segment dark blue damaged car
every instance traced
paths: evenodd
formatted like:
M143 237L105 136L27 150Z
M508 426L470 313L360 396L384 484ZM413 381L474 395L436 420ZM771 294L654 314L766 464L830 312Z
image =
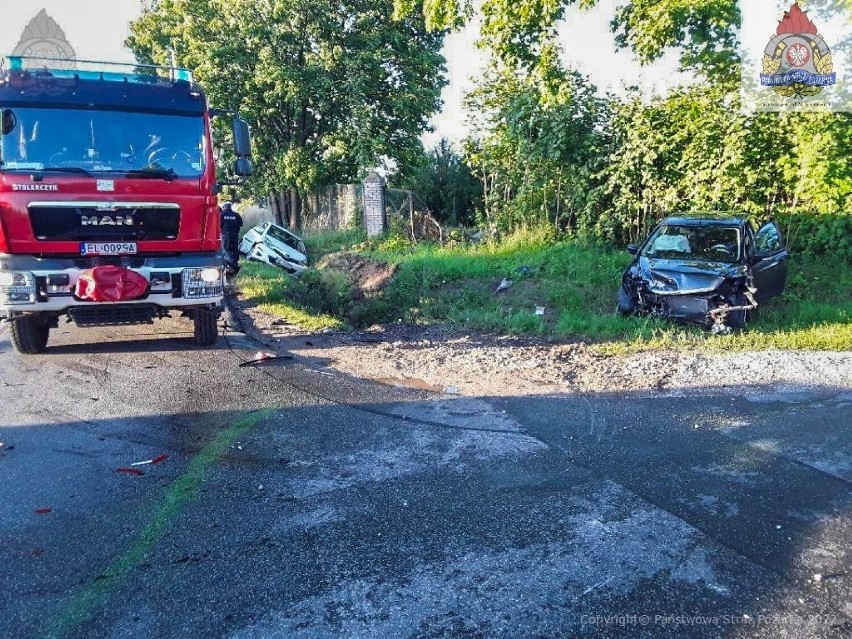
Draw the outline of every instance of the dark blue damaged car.
M617 309L620 314L653 314L719 331L743 328L748 320L750 312L784 290L789 255L778 224L770 221L756 230L745 217L684 216L666 218L658 224L642 244L629 246L628 250L635 257L624 273L618 294Z

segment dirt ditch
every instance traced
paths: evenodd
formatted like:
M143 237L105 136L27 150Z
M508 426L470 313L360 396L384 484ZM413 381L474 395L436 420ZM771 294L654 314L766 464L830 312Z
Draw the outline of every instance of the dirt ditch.
M372 259L347 251L343 251L326 255L317 263L316 268L323 270L328 269L342 273L356 292L356 298L379 292L389 285L398 269L397 265L393 265Z

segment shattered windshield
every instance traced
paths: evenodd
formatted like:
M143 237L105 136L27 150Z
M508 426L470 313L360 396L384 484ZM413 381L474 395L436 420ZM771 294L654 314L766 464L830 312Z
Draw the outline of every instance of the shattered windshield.
M670 259L684 259L733 263L739 261L740 255L739 229L734 227L685 225L661 225L649 239L641 253L643 257Z
M174 115L71 109L29 108L1 108L3 125L0 129L0 170L20 169L25 170L82 170L88 172L163 172L176 177L194 177L203 174L205 162L204 127L202 116L196 115Z
M274 225L271 225L266 233L271 237L304 254L306 251L303 242L283 229Z

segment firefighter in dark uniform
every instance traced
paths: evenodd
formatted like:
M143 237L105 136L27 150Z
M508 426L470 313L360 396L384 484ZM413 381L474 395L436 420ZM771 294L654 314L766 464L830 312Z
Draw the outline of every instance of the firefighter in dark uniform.
M239 237L239 231L243 224L242 216L232 208L231 202L224 202L221 207L221 224L222 244L226 263L236 269L239 257L238 247Z

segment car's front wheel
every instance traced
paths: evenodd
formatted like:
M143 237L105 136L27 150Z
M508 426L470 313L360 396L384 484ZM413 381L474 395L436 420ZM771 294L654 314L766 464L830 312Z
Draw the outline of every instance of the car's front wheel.
M617 305L616 309L618 314L626 316L635 313L636 309L636 301L634 296L623 285L618 289L617 300Z

